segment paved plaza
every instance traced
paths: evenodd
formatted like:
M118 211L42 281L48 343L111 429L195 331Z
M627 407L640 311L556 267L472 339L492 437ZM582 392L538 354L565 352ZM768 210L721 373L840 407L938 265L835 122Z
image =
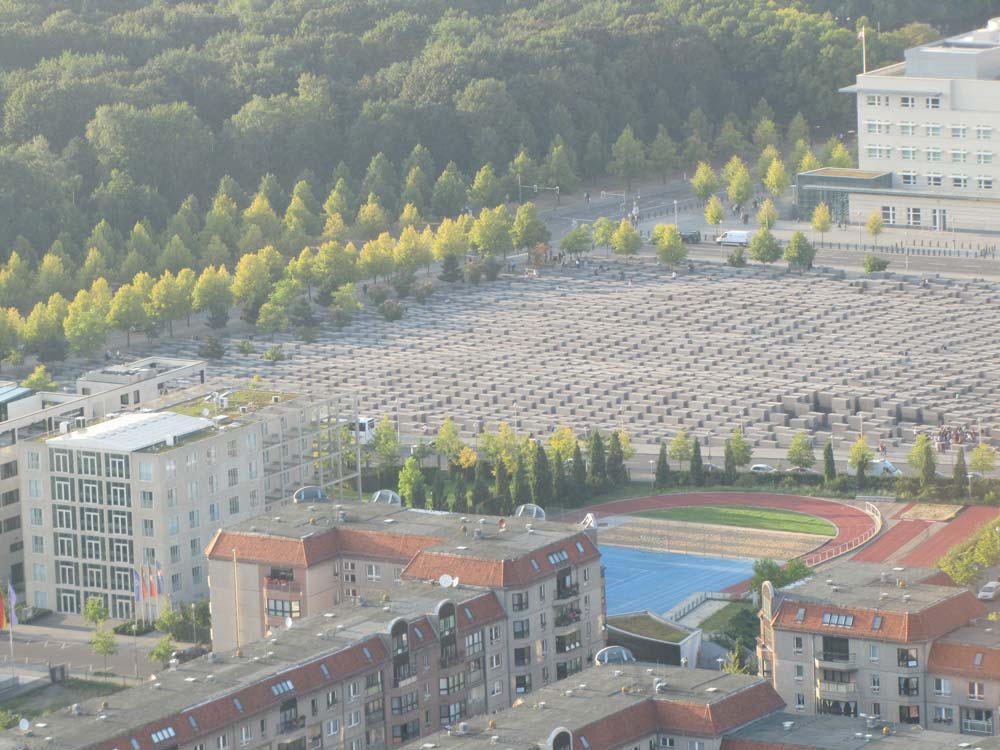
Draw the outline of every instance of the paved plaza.
M624 424L638 445L652 445L684 429L710 444L719 460L721 441L740 424L759 448L783 449L798 430L812 431L818 447L831 434L839 453L863 431L871 443L897 448L911 441L916 424L998 424L1000 394L995 386L995 362L1000 361L1000 283L934 280L924 288L916 280L844 278L841 272L790 275L754 268L738 270L704 263L672 280L669 273L646 260L629 264L611 261L611 270L545 268L537 279L509 277L477 286L462 284L440 288L424 307L408 300L405 319L390 324L365 310L343 331L324 325L313 344L284 339L290 359L274 364L236 353L237 337L227 340L228 355L212 369L233 384L257 374L290 390L355 391L362 415L394 418L398 410L403 435L431 437L445 415L453 416L466 439L502 420L539 435L562 423L580 431ZM197 342L165 339L138 347L152 353L195 355ZM272 340L257 336L258 355Z

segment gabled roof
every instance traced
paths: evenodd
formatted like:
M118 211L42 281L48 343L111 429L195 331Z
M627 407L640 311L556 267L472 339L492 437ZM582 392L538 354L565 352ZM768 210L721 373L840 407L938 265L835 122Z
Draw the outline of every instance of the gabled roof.
M961 589L917 611L911 612L880 610L876 607L865 608L843 607L821 602L795 600L793 592L782 598L773 615L772 624L779 629L833 635L840 635L906 643L923 642L939 637L964 625L969 621L984 614L984 606L969 590ZM854 622L848 627L823 623L824 614L852 616Z
M938 641L933 644L928 659L927 672L971 678L980 678L1000 680L1000 649L986 646ZM980 664L976 666L977 654Z

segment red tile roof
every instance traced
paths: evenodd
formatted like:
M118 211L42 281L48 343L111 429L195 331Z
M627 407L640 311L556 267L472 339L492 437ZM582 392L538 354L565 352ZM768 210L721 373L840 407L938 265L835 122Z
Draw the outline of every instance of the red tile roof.
M802 631L823 634L842 634L879 640L901 642L924 642L941 636L966 624L970 620L984 615L984 606L970 591L963 589L918 611L912 612L900 612L867 608L850 608L821 603L797 601L790 597L782 598L772 619L775 628L785 630ZM852 615L855 619L851 627L824 625L822 621L824 613ZM875 616L881 617L881 626L877 629L873 628ZM804 609L804 616L800 619L797 612Z
M747 725L784 707L784 703L770 684L762 681L714 701L702 703L655 698L643 701L578 729L575 734L586 738L592 750L603 750L627 745L634 740L658 732L674 733L695 737L718 737Z
M460 582L468 585L500 588L527 585L544 578L567 565L577 565L600 557L599 551L589 536L583 532L559 541L513 559L497 560L480 559L466 554L461 555L433 550L426 550L418 552L403 571L403 578L422 580L435 580L445 573L459 578ZM548 561L548 554L563 550L568 557L565 561L553 564ZM531 560L538 564L537 571Z
M721 743L720 750L815 750L815 746L805 746L794 744L777 743L772 741L766 742L748 739L736 738L724 738Z
M238 561L286 565L294 567L308 567L340 555L364 557L406 563L419 551L440 542L437 538L415 535L394 534L367 530L334 528L321 531L302 539L276 536L254 532L228 531L219 530L206 549L206 557L217 560L231 560L235 549Z
M485 624L494 622L504 619L505 613L501 603L493 592L489 592L475 598L462 603L456 607L458 628L459 631L472 630L481 627ZM473 615L471 621L466 613L466 610Z
M970 678L984 678L1000 680L1000 649L967 644L938 641L933 644L928 659L928 673L945 674ZM982 654L980 666L975 664L976 654Z

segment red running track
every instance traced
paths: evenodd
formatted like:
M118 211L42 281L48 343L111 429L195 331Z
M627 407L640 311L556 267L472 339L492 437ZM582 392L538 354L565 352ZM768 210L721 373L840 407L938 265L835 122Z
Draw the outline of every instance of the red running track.
M862 510L836 501L818 498L764 493L708 492L664 495L615 501L588 507L566 515L565 520L580 521L588 511L598 516L621 515L662 508L711 505L728 506L764 507L798 512L823 518L831 522L837 529L836 535L812 553L853 540L872 528L876 522Z
M852 556L852 561L874 563L885 562L902 547L914 539L931 525L930 521L916 520L901 521L884 533L873 542Z
M933 567L936 563L951 547L968 539L980 525L998 518L998 511L996 507L984 506L967 506L943 528L903 558L899 564L914 567Z

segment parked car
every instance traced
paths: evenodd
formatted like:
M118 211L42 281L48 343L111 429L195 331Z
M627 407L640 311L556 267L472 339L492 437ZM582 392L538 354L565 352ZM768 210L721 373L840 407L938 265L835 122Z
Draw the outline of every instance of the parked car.
M703 470L707 473L723 473L725 469L713 463L703 463Z
M172 658L177 660L180 664L204 655L208 653L208 649L200 645L196 645L182 650L177 650L172 653Z
M891 476L896 477L902 476L903 472L886 459L879 459L871 462L866 471L866 476L873 477ZM856 470L849 466L847 470L848 475L852 476L856 475Z
M765 464L755 464L750 467L750 473L763 474L768 474L777 473L777 469L769 465Z
M1000 581L989 581L979 591L977 595L980 600L995 600L999 594L1000 596Z
M749 245L754 233L746 230L732 230L725 232L716 239L716 243L722 246L738 246L745 247Z
M701 242L702 238L700 231L681 231L680 234L681 240L685 243L696 244Z

